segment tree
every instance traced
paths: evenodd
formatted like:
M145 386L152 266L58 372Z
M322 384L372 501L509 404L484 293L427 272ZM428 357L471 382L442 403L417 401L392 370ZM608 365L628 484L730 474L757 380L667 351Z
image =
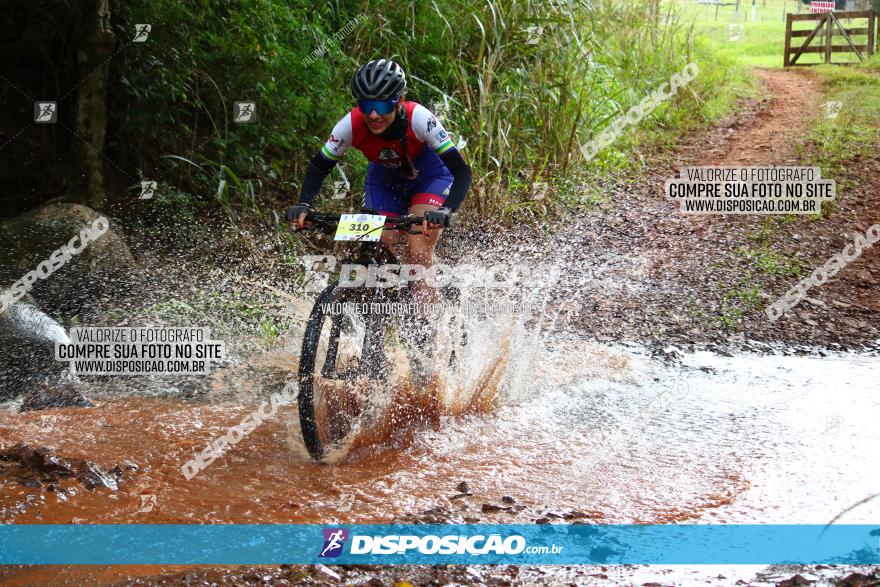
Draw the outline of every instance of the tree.
M106 195L103 154L108 115L107 108L108 62L113 52L114 40L109 23L110 13L109 0L85 0L83 8L79 39L76 45L80 84L76 90L74 113L74 131L80 140L72 140L71 148L70 184L77 200L94 209L102 209L106 203Z

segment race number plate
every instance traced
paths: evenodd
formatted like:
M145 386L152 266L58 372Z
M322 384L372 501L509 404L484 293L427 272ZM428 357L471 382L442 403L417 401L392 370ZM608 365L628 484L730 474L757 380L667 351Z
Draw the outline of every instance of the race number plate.
M379 241L386 217L381 215L355 214L342 214L333 240L340 241Z

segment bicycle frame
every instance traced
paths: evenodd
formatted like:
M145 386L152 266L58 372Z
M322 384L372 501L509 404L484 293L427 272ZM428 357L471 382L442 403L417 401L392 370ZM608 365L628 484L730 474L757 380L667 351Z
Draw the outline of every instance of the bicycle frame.
M301 432L307 448L314 459L319 461L323 458L328 442L332 444L337 438L322 439L316 419L314 376L319 374L315 369L317 360L322 358L323 362L318 368L321 377L329 380L352 379L364 376L377 382L384 381L388 371L388 360L383 349L388 317L367 311L363 313L364 321L363 340L356 366L338 369L336 365L339 351L339 340L344 328L342 314L328 313L324 308L332 302L351 301L361 296L360 302L398 301L411 294L411 288L344 288L336 280L317 297L306 325L299 365L299 404ZM392 246L378 241L347 241L357 244L346 252L343 263L355 263L366 266L387 264L400 265ZM329 234L336 230L340 219L339 215L313 214L306 219L312 222L304 230L316 230ZM383 227L415 234L422 233L412 227L425 221L423 217L406 216L388 219ZM319 342L327 319L331 322L324 357L318 356ZM422 378L427 377L427 373L418 358L413 364ZM454 359L454 353L450 358L450 365Z

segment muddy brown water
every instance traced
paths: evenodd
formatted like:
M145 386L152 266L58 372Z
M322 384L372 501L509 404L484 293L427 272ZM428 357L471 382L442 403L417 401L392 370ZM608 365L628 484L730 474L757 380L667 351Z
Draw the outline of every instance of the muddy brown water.
M663 365L637 350L568 343L566 353L538 357L527 394L500 393L498 372L508 357L470 381L477 389L469 400L440 404L425 399L436 392L402 387L389 410L382 433L359 441L334 465L311 463L298 437L295 405L285 405L270 419L188 482L179 467L257 407L258 401L241 405L207 405L163 398L106 399L93 408L67 408L28 413L0 412L0 446L7 448L19 442L50 447L61 457L89 459L108 469L127 460L136 463L140 470L123 478L118 490L86 490L73 479L61 482L68 494L28 486L2 475L0 518L5 523L380 523L440 506L461 519L486 522L530 522L545 512L583 511L595 522L679 522L692 521L821 523L880 488L880 472L872 458L880 447L879 359L849 355L818 357L688 355L682 365ZM499 503L503 495L527 508L483 515L482 503ZM880 503L871 502L852 512L845 521L878 519ZM451 499L460 481L467 481L473 495Z
M847 507L878 491L880 474L875 462L880 443L879 358L846 353L821 357L691 354L669 365L638 346L606 346L580 340L502 339L474 341L475 355L462 357L463 370L441 390L399 385L383 413L382 426L358 438L332 465L311 462L300 440L295 402L279 406L277 413L189 481L180 467L259 406L267 394L211 404L164 397L103 398L92 408L67 408L25 413L0 412L0 449L19 443L50 447L60 457L88 459L106 469L128 461L140 468L122 477L118 490L86 489L73 478L58 483L64 492L22 485L8 470L0 475L0 520L4 523L385 523L393 520L486 523L531 523L546 516L586 515L578 520L594 523L826 523ZM0 583L10 585L52 584L107 585L163 573L188 572L184 566L0 568ZM685 584L698 580L691 570L652 572L637 568L576 571L573 583L592 573L616 584L661 580ZM760 566L712 571L708 568L698 571L701 583L729 584L762 570ZM880 519L880 499L854 509L840 520L850 524ZM295 366L296 357L277 350L261 362ZM513 497L516 508L484 513L483 504L504 505L503 496ZM459 482L466 481L471 495L459 496ZM550 574L561 580L569 572L561 569ZM235 573L217 566L212 573ZM240 384L251 393L253 381ZM433 520L418 517L430 510Z

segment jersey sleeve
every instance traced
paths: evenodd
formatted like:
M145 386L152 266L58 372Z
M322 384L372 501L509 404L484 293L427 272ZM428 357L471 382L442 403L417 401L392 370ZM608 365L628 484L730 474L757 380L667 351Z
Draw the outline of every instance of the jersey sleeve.
M412 112L412 130L416 137L421 141L428 144L430 148L438 154L442 154L447 152L455 147L450 136L441 123L428 109L421 105L417 105Z
M321 149L321 154L328 159L335 162L339 160L351 146L353 134L352 127L351 113L349 111L334 127L329 138Z

